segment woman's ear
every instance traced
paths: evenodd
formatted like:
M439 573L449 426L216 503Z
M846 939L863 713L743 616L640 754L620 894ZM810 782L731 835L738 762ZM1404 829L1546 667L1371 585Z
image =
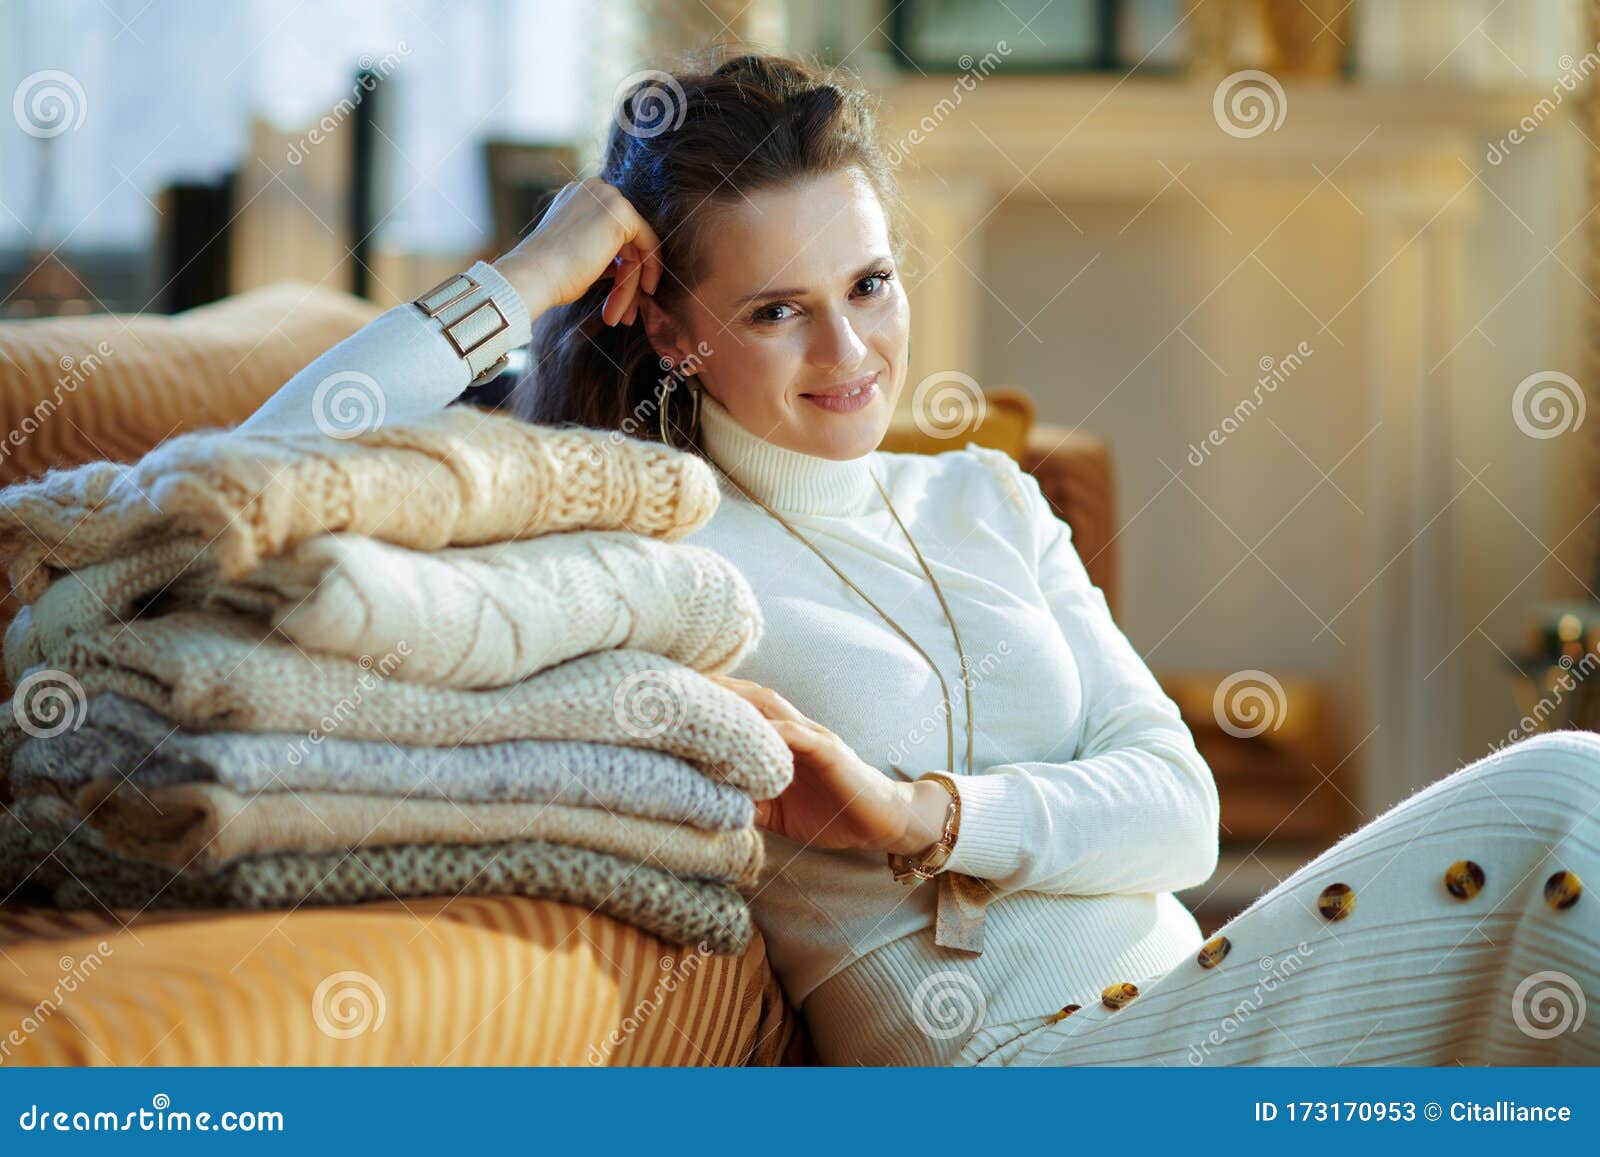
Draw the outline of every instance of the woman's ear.
M649 295L641 295L639 299L639 321L644 327L647 339L659 358L676 365L686 360L691 352L682 328L672 314Z

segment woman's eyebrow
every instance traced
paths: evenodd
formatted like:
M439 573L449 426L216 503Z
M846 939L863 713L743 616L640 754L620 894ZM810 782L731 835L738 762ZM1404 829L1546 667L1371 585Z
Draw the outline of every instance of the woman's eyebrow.
M766 300L802 296L809 292L806 288L784 288L764 290L736 299L735 305L740 307ZM847 278L852 283L880 270L892 261L888 255L880 255L872 259Z

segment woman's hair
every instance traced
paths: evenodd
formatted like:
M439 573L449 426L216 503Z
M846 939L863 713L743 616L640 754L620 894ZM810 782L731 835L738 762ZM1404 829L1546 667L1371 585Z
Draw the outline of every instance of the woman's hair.
M892 222L897 204L892 172L879 142L872 100L865 90L817 66L770 55L748 54L729 59L710 71L688 69L670 77L654 72L624 92L612 118L600 177L620 190L662 240L663 275L654 297L664 308L672 309L703 276L705 227L719 208L752 192L851 167L858 168L875 188ZM659 439L661 388L671 374L650 346L643 324L606 326L599 313L613 281L601 279L573 303L551 309L535 321L532 350L534 368L509 397L509 408L530 421L553 425L568 423ZM668 436L680 443L692 437L689 392L679 379L667 395Z

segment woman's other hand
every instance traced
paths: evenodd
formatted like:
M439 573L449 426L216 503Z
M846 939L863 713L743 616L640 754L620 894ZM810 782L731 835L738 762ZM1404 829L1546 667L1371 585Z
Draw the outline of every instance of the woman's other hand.
M651 227L619 190L597 177L567 184L557 195L533 232L493 264L523 295L532 316L578 299L603 277L615 279L602 308L602 318L607 325L631 324L637 316L641 294L654 294L661 277L660 241Z
M934 782L899 782L867 764L832 731L804 715L778 693L753 681L713 674L710 678L740 695L762 712L788 745L794 757L794 780L776 799L756 802L756 825L810 846L827 849L855 848L917 855L935 843L941 830L948 794Z

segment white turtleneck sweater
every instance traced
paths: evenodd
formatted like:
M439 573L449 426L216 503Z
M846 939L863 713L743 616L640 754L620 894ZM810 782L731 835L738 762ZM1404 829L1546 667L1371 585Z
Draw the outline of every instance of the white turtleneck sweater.
M780 449L741 427L719 403L703 395L701 443L722 468L786 517L893 617L939 664L952 693L957 767L950 766L940 685L921 656L778 522L723 479L723 500L711 523L685 540L720 552L744 572L758 597L766 624L760 643L732 673L776 689L799 710L837 733L866 763L907 780L932 769L955 772L962 802L961 829L948 869L991 881L983 953L974 955L934 944L936 886L894 882L882 852L814 850L771 833L752 909L787 997L803 1011L820 1055L829 1064L944 1064L979 1027L1038 1020L1068 1003L1091 1004L1109 983L1158 976L1198 949L1202 933L1173 892L1209 878L1218 857L1218 799L1212 776L1174 706L1118 627L1034 479L1005 454L971 445L936 455L875 453L843 462ZM466 388L469 374L434 325L411 306L399 306L333 348L292 379L245 424L253 428L312 428L311 399L318 383L334 372L357 370L384 384L387 422L440 408ZM950 603L973 674L974 765L965 775L965 713L958 654L940 603L872 482L876 471ZM527 309L491 265L473 266L526 341Z

